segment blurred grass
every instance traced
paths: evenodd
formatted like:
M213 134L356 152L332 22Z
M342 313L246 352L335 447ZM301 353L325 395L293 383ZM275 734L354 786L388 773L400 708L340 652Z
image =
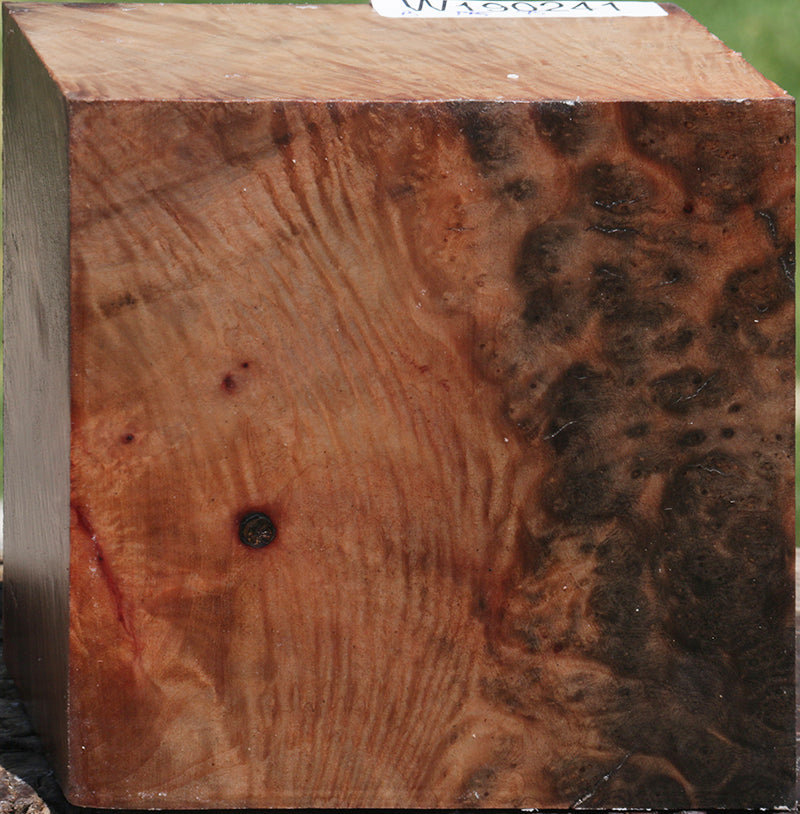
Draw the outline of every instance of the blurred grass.
M800 0L716 0L684 0L679 4L734 50L740 52L753 66L796 98L800 98ZM314 0L321 3L334 2L339 0ZM2 428L0 424L0 450L2 450ZM2 477L2 456L0 456L0 480ZM197 0L176 0L180 2L191 3ZM795 491L800 499L800 484ZM234 2L248 2L248 0L228 0ZM282 0L262 0L266 2L279 2ZM796 426L796 441L800 434ZM2 370L2 358L0 354L0 370ZM0 315L0 330L3 319ZM44 0L51 3L57 0Z
M800 95L800 2L794 0L690 0L678 3L734 50L739 52L759 71L785 89L796 98Z

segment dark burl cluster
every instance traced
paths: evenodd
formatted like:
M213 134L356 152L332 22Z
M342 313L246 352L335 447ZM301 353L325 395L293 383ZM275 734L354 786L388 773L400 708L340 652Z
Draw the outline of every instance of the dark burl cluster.
M695 104L535 105L499 119L478 106L462 112L471 156L501 195L507 188L537 190L539 194L513 200L531 215L511 270L521 303L517 322L483 342L479 363L507 388L507 419L535 457L546 460L544 477L521 510L517 594L491 620L498 661L532 680L486 685L492 701L533 720L547 704L569 719L589 721L600 739L555 757L550 768L557 797L591 809L619 805L743 807L790 801L794 787L793 601L791 515L794 256L791 188L774 170L793 138L791 107L762 103L701 103ZM562 167L561 192L553 195L537 161L524 158L531 146ZM549 676L565 654L585 667L569 672L570 687Z

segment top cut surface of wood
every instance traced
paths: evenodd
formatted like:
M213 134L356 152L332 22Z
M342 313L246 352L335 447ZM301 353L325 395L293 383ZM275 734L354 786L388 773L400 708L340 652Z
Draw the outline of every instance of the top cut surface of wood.
M786 95L682 10L669 4L667 17L599 19L390 19L379 16L369 5L282 6L256 5L88 5L12 4L7 7L66 95L77 100L339 100L396 102L426 100L542 101L546 100L637 101L782 98Z

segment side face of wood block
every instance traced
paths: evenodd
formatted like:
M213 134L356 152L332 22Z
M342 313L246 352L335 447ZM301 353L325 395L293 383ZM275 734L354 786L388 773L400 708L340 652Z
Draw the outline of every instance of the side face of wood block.
M786 804L792 798L794 753L793 626L793 102L760 86L753 99L592 101L404 99L202 101L99 98L62 80L68 108L70 476L58 485L70 502L68 646L68 713L61 750L62 780L75 802L93 806L548 807L736 807ZM273 518L277 539L262 550L241 545L239 522L254 511ZM20 539L16 580L29 583Z
M4 430L4 541L11 541L4 549L4 650L9 669L23 688L40 732L62 776L66 773L69 600L69 507L70 411L69 364L69 218L67 110L63 95L19 29L4 16L4 123L3 140L4 190Z

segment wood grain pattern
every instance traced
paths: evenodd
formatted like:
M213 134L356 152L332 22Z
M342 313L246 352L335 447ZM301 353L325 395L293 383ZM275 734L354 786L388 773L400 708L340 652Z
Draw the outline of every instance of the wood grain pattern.
M69 98L100 100L349 100L356 101L479 100L669 100L786 98L786 94L675 5L663 4L671 12L667 17L527 20L412 20L380 18L368 5L272 6L255 10L247 5L156 5L152 4L40 6L11 5L25 31L36 38L37 48Z
M793 103L762 87L758 98L741 101L335 101L104 101L69 98L71 462L70 653L67 792L83 805L131 807L746 807L790 802L794 766L792 422L793 364ZM267 513L278 527L274 543L256 551L239 543L239 521L252 510ZM77 9L112 25L122 12Z
M584 107L580 118L558 106L440 106L73 106L73 371L73 449L73 684L82 688L73 708L75 775L107 794L91 802L116 805L127 787L182 805L226 794L249 805L632 805L749 805L791 790L791 483L792 294L789 280L791 108L782 105L620 106ZM265 509L279 526L276 544L255 553L235 539L239 516L250 509ZM82 681L103 648L103 673L96 686ZM100 705L128 727L109 727L91 713ZM731 168L729 153L746 143L749 152Z

